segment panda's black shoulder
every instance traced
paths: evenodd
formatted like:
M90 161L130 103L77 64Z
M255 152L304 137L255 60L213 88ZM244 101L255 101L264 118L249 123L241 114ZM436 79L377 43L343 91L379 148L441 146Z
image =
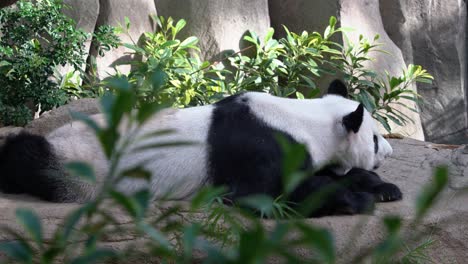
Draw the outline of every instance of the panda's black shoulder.
M220 108L232 106L241 103L247 103L249 99L248 98L248 92L242 92L237 94L226 97L214 104L216 108Z
M218 127L220 121L221 122L230 127L231 125L224 123L229 120L233 122L242 127L247 125L248 129L254 129L254 127L251 127L252 123L250 121L255 118L255 114L251 110L249 104L250 99L247 92L243 92L245 93L241 93L227 97L221 100L214 104L214 108L212 118L212 127Z

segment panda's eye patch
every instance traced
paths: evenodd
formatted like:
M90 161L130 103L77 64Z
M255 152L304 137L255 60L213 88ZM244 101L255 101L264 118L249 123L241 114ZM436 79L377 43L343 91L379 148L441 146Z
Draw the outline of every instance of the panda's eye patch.
M379 148L378 145L378 138L375 134L373 137L374 145L374 152L377 153Z

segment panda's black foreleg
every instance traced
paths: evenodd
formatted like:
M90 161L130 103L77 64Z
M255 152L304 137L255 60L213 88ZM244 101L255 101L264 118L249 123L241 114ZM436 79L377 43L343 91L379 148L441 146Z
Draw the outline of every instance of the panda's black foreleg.
M357 168L352 168L344 177L344 179L349 181L349 189L354 192L365 192L373 194L377 202L386 202L400 200L402 199L402 193L398 186L394 184L385 182L375 172Z
M294 204L298 205L298 209L301 214L311 217L316 217L328 215L343 215L368 213L373 211L375 200L373 195L367 192L355 192L346 187L335 179L333 175L325 175L322 174L309 177L304 181L290 194L289 199Z

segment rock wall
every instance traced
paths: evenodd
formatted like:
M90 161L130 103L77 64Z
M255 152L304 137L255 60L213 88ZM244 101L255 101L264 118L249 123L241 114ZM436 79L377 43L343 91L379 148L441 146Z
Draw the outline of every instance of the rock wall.
M418 92L423 96L424 100L420 107L425 136L429 140L440 142L468 143L467 121L468 97L466 78L467 71L466 64L466 26L467 8L466 1L452 0L417 1L404 0L390 1L380 0L380 9L385 29L392 40L402 51L406 63L410 63L422 65L434 76L435 80L432 85L418 84Z
M402 70L405 66L405 62L401 51L392 41L385 31L382 19L380 14L378 1L360 0L341 0L341 25L353 28L358 30L346 33L351 42L358 43L360 34L369 39L373 39L376 34L380 35L379 42L386 44L383 49L393 55L390 56L385 53L375 52L371 54L373 60L367 66L374 69L380 73L388 72L393 76L401 76ZM396 108L411 118L415 122L411 125L403 127L399 126L393 123L390 123L393 133L400 133L406 136L417 139L424 140L424 135L419 114L413 112L404 107L397 105ZM417 107L415 103L409 100L400 100L406 105L416 109ZM416 87L410 87L415 91Z
M133 0L129 1L105 0L91 0L77 1L65 0L74 8L68 13L87 31L92 32L97 25L122 23L125 16L129 17L132 24L130 35L136 41L142 32L154 30L148 15L155 14L157 9L160 15L187 19L188 23L181 36L195 35L200 38L200 43L203 59L218 59L225 50L239 50L241 37L249 28L262 36L270 25L275 28L278 37L284 34L282 24L297 32L304 30L321 32L327 24L329 16L334 15L340 19L341 26L353 27L357 30L349 36L354 39L359 33L369 36L380 34L384 49L390 51L394 56L378 56L371 67L380 70L385 69L396 75L400 72L404 64L420 64L436 78L432 85L418 84L415 88L422 96L423 102L419 106L422 114L413 116L415 123L404 128L403 133L417 139L447 143L468 143L468 95L466 79L467 72L466 61L466 23L467 10L466 1L456 0L413 1L409 0L386 1L382 0L321 0L317 1L297 0L170 0ZM121 48L98 60L98 72L102 77L113 72L111 65L125 58L125 49ZM328 81L325 77L319 85L324 86ZM123 41L130 41L124 35ZM119 68L124 72L129 69Z
M200 42L201 56L205 59L217 59L221 58L223 53L231 50L238 51L242 46L241 40L244 34L249 30L256 32L262 38L270 26L270 19L268 11L268 0L235 0L237 1L228 0L155 0L159 14L165 17L171 16L175 19L184 19L188 21L186 27L182 32L181 37L195 36L199 38Z

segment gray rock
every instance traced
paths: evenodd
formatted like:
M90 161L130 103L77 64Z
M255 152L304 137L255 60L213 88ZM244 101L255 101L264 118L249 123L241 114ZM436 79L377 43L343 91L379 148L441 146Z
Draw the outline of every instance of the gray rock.
M286 35L282 25L285 25L292 32L300 33L304 30L311 32L317 31L318 32L323 33L329 22L329 18L332 16L339 18L340 14L339 10L340 4L340 0L320 0L316 1L298 0L270 0L269 3L270 14L272 27L275 28L277 37L283 37ZM342 43L341 39L337 38L336 40Z
M369 39L373 39L376 34L380 35L379 42L383 44L382 49L390 53L390 56L384 53L376 52L371 54L374 60L368 64L369 68L373 69L382 74L387 71L394 76L400 76L405 65L401 51L388 36L384 28L380 14L379 3L377 0L341 0L341 20L342 26L355 28L357 30L346 34L353 43L357 43L360 34ZM415 139L424 140L424 136L419 115L399 105L394 105L394 107L409 116L415 123L409 123L404 128L391 123L392 131L396 133L400 133ZM413 108L417 108L414 102L407 100L401 100L399 101ZM415 86L411 88L415 91Z
M220 52L228 50L238 51L242 37L248 30L254 31L262 38L267 31L270 25L267 0L258 0L254 1L244 0L233 1L229 0L155 0L157 9L159 14L165 17L170 16L176 19L183 19L187 20L187 25L181 34L181 38L192 36L198 37L200 41L201 55L201 59L217 59L221 56Z
M0 4L0 8L2 8L6 7L10 5L12 5L18 1L19 0L3 0Z
M77 27L81 29L90 34L94 32L100 9L99 4L99 0L83 0L81 1L65 0L64 3L67 7L63 9L63 13L73 19L76 23ZM91 42L91 39L87 39L89 40L85 44L85 50L89 53L90 46Z
M432 179L433 166L441 163L448 164L451 172L464 170L468 162L468 157L463 146L456 148L452 146L440 145L408 139L400 140L393 139L389 141L394 149L394 153L378 171L383 178L398 185L402 190L404 197L402 201L378 204L376 210L373 215L337 216L303 220L307 223L328 228L334 235L338 259L338 263L348 263L355 256L364 252L370 247L377 245L385 235L385 229L382 224L382 218L386 215L398 215L402 217L404 229L402 235L408 239L406 244L410 250L429 238L434 241L433 245L425 252L434 263L464 263L468 257L468 211L468 193L453 187L447 188L441 198L423 221L417 226L410 225L414 218L415 210L415 205L418 195ZM44 234L46 238L52 236L54 231L62 222L65 216L79 205L73 204L57 204L41 202L33 199L20 196L2 195L0 199L0 224L5 225L14 229L18 229L19 225L15 218L15 209L19 207L33 208L39 215L45 225ZM117 249L121 249L133 243L137 246L144 242L144 238L137 234L130 232L120 232L104 237L104 245ZM114 212L118 224L124 227L131 224L128 217L116 208ZM8 233L0 232L0 241L9 241L13 239ZM468 175L456 175L452 173L450 178L463 177L465 181L464 187L468 186ZM415 240L410 235L423 230L425 235ZM311 252L300 248L296 251L303 256L310 256ZM147 216L152 217L159 215L158 210L152 209ZM266 227L273 228L274 222L267 219L264 223ZM194 219L202 216L197 214Z
M437 0L428 2L400 0L396 1L386 1L380 0L380 8L385 29L391 38L402 51L406 62L421 65L435 77L434 85L418 84L418 92L423 96L423 104L421 104L421 117L425 135L427 140L442 143L468 143L468 97L466 77L467 70L466 65L466 28L467 10L466 1L450 0Z
M41 117L32 121L25 127L25 131L35 134L41 135L45 135L50 132L54 129L59 127L69 122L74 121L69 112L78 112L86 114L95 114L100 112L99 103L98 99L86 98L88 99L81 99L73 101L66 105L59 107L41 115Z
M99 0L100 4L99 15L96 26L96 28L102 25L107 25L118 26L119 24L125 27L125 17L128 17L131 23L129 34L121 34L120 37L123 43L128 43L137 42L141 35L146 32L151 32L154 30L154 26L151 16L157 14L154 2L153 0L130 0L126 1L104 0ZM120 47L107 53L104 57L99 57L95 49L91 49L91 54L95 56L98 67L98 76L102 78L106 77L110 74L115 73L113 66L122 62L128 62L130 58L126 53L130 52L130 50L124 47ZM121 66L116 67L121 73L128 73L130 69L129 65Z
M324 31L329 24L329 18L332 16L339 18L340 14L339 10L340 4L340 0L317 0L313 1L303 0L270 0L269 4L271 23L272 27L275 29L275 37L280 38L286 36L283 26L286 26L289 30L298 34L305 30L310 33L315 32L324 33ZM318 79L314 76L310 76L316 83L317 87L321 88L324 92L332 80L338 77L325 74ZM340 34L336 34L332 39L332 40L341 44L344 43ZM340 27L340 21L338 18L337 27Z
M7 126L5 127L0 127L0 147L2 146L6 138L10 135L14 135L19 133L24 130L23 129L22 127Z

